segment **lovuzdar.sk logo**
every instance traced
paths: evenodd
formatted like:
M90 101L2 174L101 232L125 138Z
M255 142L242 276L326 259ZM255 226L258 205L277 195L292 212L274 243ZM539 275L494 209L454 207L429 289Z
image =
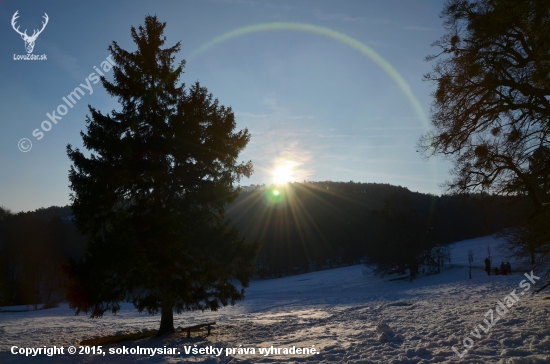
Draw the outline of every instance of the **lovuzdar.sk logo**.
M43 17L46 21L42 23L42 29L38 30L37 29L33 30L33 34L31 36L27 35L27 28L23 33L19 29L18 25L16 29L16 20L19 18L17 10L12 17L11 24L14 30L21 36L24 41L27 54L25 55L18 55L14 54L14 60L47 60L46 54L40 55L36 55L32 54L35 44L36 40L45 28L48 23L49 19L48 15L45 12Z

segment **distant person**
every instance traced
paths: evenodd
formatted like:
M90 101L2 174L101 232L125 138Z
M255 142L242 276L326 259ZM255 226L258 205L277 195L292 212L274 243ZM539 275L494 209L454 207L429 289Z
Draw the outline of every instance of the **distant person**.
M507 273L506 269L506 265L503 261L500 266L500 268L501 274L506 275Z
M494 273L495 275L499 275L500 271L499 273L499 268L497 267L494 268Z
M487 257L484 262L485 262L485 271L486 271L489 276L490 274L491 268L490 263L490 259Z
M511 273L511 264L508 262L506 262L506 269L508 273Z

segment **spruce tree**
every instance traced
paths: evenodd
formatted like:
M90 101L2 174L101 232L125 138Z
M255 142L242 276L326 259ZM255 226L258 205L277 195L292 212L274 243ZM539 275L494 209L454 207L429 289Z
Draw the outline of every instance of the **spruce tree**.
M163 34L166 23L159 22L155 16L146 16L144 25L130 31L138 50L132 53L124 50L114 41L108 48L115 62L113 83L102 77L101 82L110 95L118 98L121 109L104 114L90 106L91 118L87 116L87 133L81 132L84 146L91 154L87 157L77 148L67 145L67 153L73 164L69 172L72 206L77 227L89 240L86 254L82 260L67 267L71 281L67 291L71 308L98 318L108 311L118 312L121 302L132 302L138 310L154 314L161 312L159 335L174 331L173 313L188 310L215 310L244 298L244 291L253 275L255 258L260 245L256 243L247 243L238 237L238 232L224 217L225 206L233 201L240 191L233 183L252 173L252 162L237 162L238 155L248 143L250 135L247 129L237 131L233 112L230 107L223 106L197 82L187 89L184 84L178 84L185 62L175 66L175 54L180 51L180 42L169 48L163 48L166 38Z

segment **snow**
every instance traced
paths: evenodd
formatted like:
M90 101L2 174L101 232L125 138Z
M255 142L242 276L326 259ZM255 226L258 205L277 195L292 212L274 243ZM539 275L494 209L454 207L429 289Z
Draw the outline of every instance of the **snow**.
M69 345L77 346L81 339L157 329L160 317L137 313L130 304L125 305L119 314L92 320L84 316L75 316L65 303L56 308L38 311L0 313L0 363L24 363L28 362L57 363L78 362L89 363L138 362L159 363L186 362L209 363L387 363L396 364L429 363L482 363L521 364L550 363L550 301L543 299L545 295L532 296L533 287L527 290L519 284L529 282L523 270L504 276L488 276L483 269L489 243L495 265L504 260L497 248L499 242L490 236L456 243L453 247L451 264L446 265L441 274L420 277L412 282L374 275L362 265L353 266L270 280L254 280L248 289L246 299L235 306L222 309L217 312L190 312L175 316L175 326L184 327L212 321L218 322L209 337L203 332L195 332L189 340L184 333L105 346L101 350L113 350L116 354L96 355L66 354ZM14 355L10 351L14 345L20 348L63 347L66 353L48 356L27 357L23 354ZM488 310L497 318L498 301L504 303L513 291L520 298L515 302L509 301L508 311L485 333ZM122 354L122 351L138 348L176 348L176 354ZM282 349L291 347L316 350L316 354L282 354ZM471 248L474 252L472 279L468 278L468 252ZM185 348L211 350L208 354L197 355L185 354ZM248 349L249 354L238 354L239 347ZM226 349L235 348L235 354L226 355ZM214 349L223 349L220 355L210 353ZM517 262L511 261L513 270L518 269ZM465 354L465 344L471 347Z

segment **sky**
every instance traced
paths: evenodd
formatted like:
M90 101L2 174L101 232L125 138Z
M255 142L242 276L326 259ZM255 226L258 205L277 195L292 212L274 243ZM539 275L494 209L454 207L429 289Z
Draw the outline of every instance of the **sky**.
M359 1L262 0L108 1L79 2L69 1L48 2L0 0L0 205L17 212L70 204L68 173L71 163L66 153L67 145L83 149L80 132L85 131L89 105L105 113L119 109L118 101L106 93L100 82L95 84L90 74L101 72L112 80L107 48L114 41L131 53L137 49L130 36L130 28L143 24L146 15L155 15L165 24L166 47L181 41L181 50L175 61L187 60L181 81L189 86L197 80L223 105L233 107L238 130L248 128L252 138L238 159L254 163L254 175L240 180L241 185L281 183L288 181L329 181L388 183L424 193L442 194L441 184L451 178L449 162L435 156L427 161L416 150L418 139L430 129L429 118L434 86L421 78L434 66L424 58L438 51L430 45L444 34L440 13L444 1L409 0ZM31 54L44 60L23 60L28 53L23 39L11 25L16 10L15 28L29 36L42 28ZM65 101L77 86L85 93L72 101Z

